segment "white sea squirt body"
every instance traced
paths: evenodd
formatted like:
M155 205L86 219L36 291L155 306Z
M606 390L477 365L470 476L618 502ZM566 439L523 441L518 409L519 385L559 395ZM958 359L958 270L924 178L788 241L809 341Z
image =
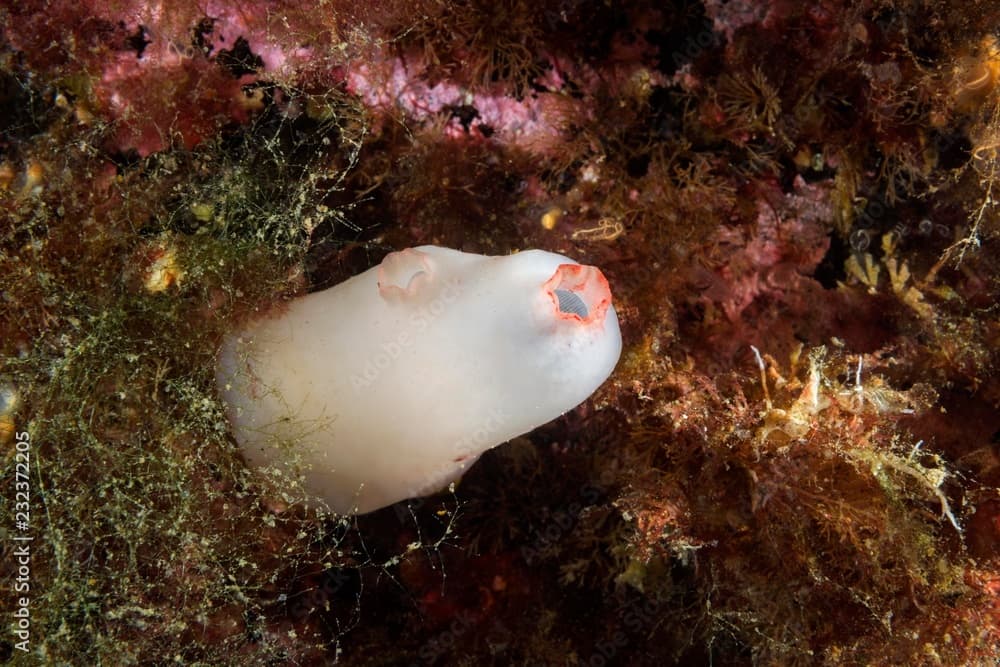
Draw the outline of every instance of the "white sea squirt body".
M216 378L236 437L248 461L256 466L283 465L303 476L305 488L343 514L370 512L407 498L435 493L462 474L484 451L547 422L582 403L612 373L621 352L620 332L608 285L600 271L551 252L532 250L494 258L429 245L389 254L382 264L330 289L293 300L283 313L258 320L223 342Z

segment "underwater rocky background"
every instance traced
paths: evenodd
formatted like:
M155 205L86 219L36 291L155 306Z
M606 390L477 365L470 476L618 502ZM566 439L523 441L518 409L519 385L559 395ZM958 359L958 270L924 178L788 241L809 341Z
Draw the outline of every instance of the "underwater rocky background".
M986 0L702 1L488 0L175 2L30 0L0 3L0 439L3 460L0 512L0 659L4 664L403 665L995 665L1000 649L1000 258L997 241L1000 176L1000 5ZM626 346L615 374L585 405L487 454L452 490L356 518L304 510L297 480L246 468L230 435L212 375L222 335L294 296L330 286L374 265L391 251L421 243L497 255L537 246L601 267L611 284Z

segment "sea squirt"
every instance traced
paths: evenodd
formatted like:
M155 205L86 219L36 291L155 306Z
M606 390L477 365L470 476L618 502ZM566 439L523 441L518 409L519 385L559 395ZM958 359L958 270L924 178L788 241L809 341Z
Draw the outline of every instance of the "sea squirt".
M431 245L390 253L380 265L331 288L293 300L283 312L254 321L223 341L216 377L235 436L249 462L257 466L280 465L303 477L305 488L342 514L370 512L406 498L432 494L460 476L484 451L547 422L585 401L612 373L621 352L621 337L608 283L599 269L547 251L529 250L506 256L482 256Z

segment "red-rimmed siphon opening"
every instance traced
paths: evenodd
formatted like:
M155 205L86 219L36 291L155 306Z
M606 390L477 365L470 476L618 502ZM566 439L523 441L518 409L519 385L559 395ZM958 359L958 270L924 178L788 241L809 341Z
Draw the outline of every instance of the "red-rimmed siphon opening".
M391 253L385 257L379 266L377 276L379 292L386 299L402 299L415 294L421 285L429 281L433 271L427 253L410 248L404 250Z
M561 264L543 287L551 298L558 318L584 324L603 323L607 310L611 304L611 294L609 284L600 270L595 267L575 264Z

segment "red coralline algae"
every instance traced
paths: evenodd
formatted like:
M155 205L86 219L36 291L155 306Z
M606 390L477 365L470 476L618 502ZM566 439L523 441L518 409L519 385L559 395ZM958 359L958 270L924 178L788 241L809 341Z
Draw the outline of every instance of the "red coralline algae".
M545 155L557 152L564 137L567 119L579 115L585 117L589 112L586 105L574 102L567 94L567 75L578 81L593 81L599 76L588 68L549 55L542 74L533 80L536 90L530 94L516 97L496 85L493 90L470 87L447 81L428 81L419 75L429 67L421 58L414 56L404 58L370 54L363 60L350 62L343 70L348 92L358 95L368 107L421 124L443 122L442 133L445 138L461 138L471 135L490 138L509 148L523 149L530 153ZM605 84L618 85L636 75L640 68L639 61L634 60L623 66L610 68L601 72ZM655 75L649 85L663 78Z
M735 2L728 0L704 0L706 15L712 20L713 28L724 35L727 42L732 42L733 36L736 31L744 27L762 23L773 9L773 2L761 2L754 0L739 0Z
M467 135L471 131L480 136L497 134L497 140L514 145L530 145L548 140L559 132L551 115L545 113L545 96L534 96L525 100L515 100L505 93L491 94L476 94L461 86L446 82L431 84L413 76L410 69L420 70L419 63L405 63L398 58L385 63L363 62L351 66L346 70L347 91L360 96L369 107L393 114L400 114L418 123L428 123L439 117L447 120L442 131L445 137L457 138ZM460 114L464 107L473 115L467 119Z
M258 6L215 2L200 6L135 2L99 2L94 0L82 3L57 2L34 8L31 2L16 9L5 35L13 47L25 54L34 65L66 79L86 114L95 113L117 128L110 147L123 154L132 151L143 157L172 146L191 148L213 135L228 123L245 123L261 105L250 87L264 71L270 79L293 75L296 69L311 59L311 49L287 22L277 22Z
M755 225L747 239L743 227L721 227L714 240L725 263L716 269L712 284L703 291L704 297L717 303L732 322L739 320L744 310L758 298L765 295L780 299L786 295L798 298L803 294L818 290L819 284L812 276L827 252L830 243L824 223L829 219L832 208L829 202L830 188L818 185L808 185L797 176L794 194L784 195L778 192L761 193L756 201L757 216ZM706 259L713 260L710 253Z

